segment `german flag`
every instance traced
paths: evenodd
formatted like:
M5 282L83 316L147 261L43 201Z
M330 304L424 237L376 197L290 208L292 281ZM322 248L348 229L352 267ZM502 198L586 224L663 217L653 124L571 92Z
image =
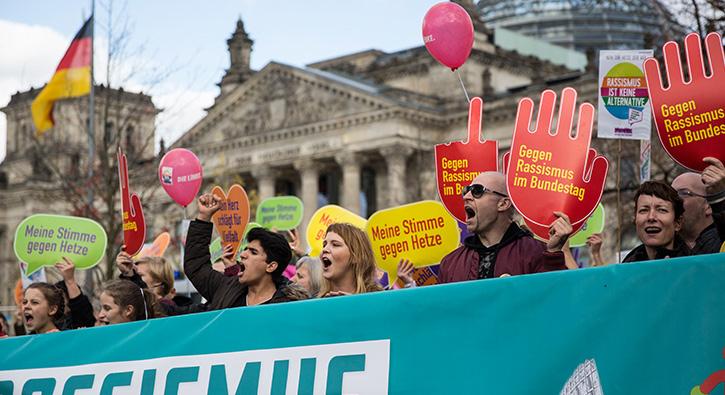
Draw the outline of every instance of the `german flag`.
M91 16L76 35L50 80L34 100L31 106L32 117L35 125L37 135L41 135L46 131L54 126L53 113L54 102L59 99L77 97L89 94L91 87L91 73L93 26L93 16Z

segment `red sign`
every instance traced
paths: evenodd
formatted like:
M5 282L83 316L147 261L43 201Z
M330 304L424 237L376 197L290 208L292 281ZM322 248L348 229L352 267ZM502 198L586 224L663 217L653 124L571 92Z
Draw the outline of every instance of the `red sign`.
M551 133L557 94L550 90L542 91L535 131L530 130L534 104L530 98L524 98L519 103L506 176L507 186L510 197L517 210L528 222L547 228L555 220L554 211L560 211L566 214L574 227L586 220L596 208L602 196L608 167L606 158L598 155L590 146L594 114L594 107L587 102L580 106L576 136L571 136L576 104L577 92L571 88L564 88L562 95L556 130Z
M244 189L239 185L232 185L227 194L219 185L213 188L211 194L221 198L221 208L212 216L212 220L221 238L222 246L232 245L235 254L243 240L245 229L249 221L250 214L250 210L248 197Z
M470 101L468 124L468 140L435 145L435 151L436 173L438 192L445 207L450 214L460 222L465 222L466 218L463 204L462 191L478 174L487 171L497 171L498 142L494 140L480 140L482 119L482 111L483 103L481 98L475 97Z
M545 226L536 224L530 221L525 218L523 218L525 224L532 233L537 236L543 240L549 240L549 225ZM586 220L578 223L579 224L572 225L573 230L569 235L573 235L577 232L586 224Z
M136 193L130 193L128 181L128 173L126 157L119 146L117 157L118 157L119 178L122 208L122 213L123 233L125 248L125 252L132 256L138 253L141 249L145 241L146 230L144 217L140 199Z
M702 171L708 164L701 160L706 157L714 157L725 163L725 62L725 55L720 34L712 32L705 39L711 72L710 76L706 76L700 36L694 32L685 37L685 48L690 77L688 82L684 81L678 44L672 40L663 46L664 59L669 86L666 90L662 84L658 60L653 58L647 59L643 64L651 101L652 111L659 137L665 150L674 161L694 171Z

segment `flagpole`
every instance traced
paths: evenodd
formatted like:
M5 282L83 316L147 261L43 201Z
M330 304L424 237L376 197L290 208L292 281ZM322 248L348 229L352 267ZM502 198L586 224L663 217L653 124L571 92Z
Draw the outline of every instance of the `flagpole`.
M93 183L95 155L95 145L94 120L95 116L94 97L94 43L95 31L94 27L95 23L95 0L91 0L91 19L92 17L90 28L91 32L90 69L90 87L89 104L88 127L88 183L88 206L86 215L90 217L92 212L94 197Z

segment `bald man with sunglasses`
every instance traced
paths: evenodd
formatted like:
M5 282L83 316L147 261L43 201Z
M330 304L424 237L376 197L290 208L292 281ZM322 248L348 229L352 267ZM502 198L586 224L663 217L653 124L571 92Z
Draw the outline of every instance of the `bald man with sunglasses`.
M558 218L551 224L550 231L551 237L546 244L533 238L530 233L522 229L513 221L514 207L507 193L504 174L496 172L484 172L479 175L463 190L463 202L466 213L466 229L473 234L464 240L464 245L453 251L441 261L439 279L440 283L456 282L560 270L566 270L564 255L562 249L572 231L572 227L567 216L559 212L553 212Z
M683 201L685 210L683 216L683 220L679 235L691 250L693 255L716 253L720 251L722 243L725 239L725 167L722 162L715 158L708 157L703 160L709 164L702 173L686 172L675 178L671 184Z

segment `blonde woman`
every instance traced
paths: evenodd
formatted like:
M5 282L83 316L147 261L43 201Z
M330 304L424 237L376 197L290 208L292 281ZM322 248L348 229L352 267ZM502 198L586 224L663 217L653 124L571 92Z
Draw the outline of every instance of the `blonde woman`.
M357 294L377 291L381 291L382 287L376 282L376 268L374 256L370 242L364 231L348 223L333 223L328 228L323 243L323 248L319 258L322 263L322 284L318 296L323 297Z
M172 267L163 257L151 256L147 256L135 261L136 271L151 292L159 299L172 300L176 293L174 287L174 279Z

